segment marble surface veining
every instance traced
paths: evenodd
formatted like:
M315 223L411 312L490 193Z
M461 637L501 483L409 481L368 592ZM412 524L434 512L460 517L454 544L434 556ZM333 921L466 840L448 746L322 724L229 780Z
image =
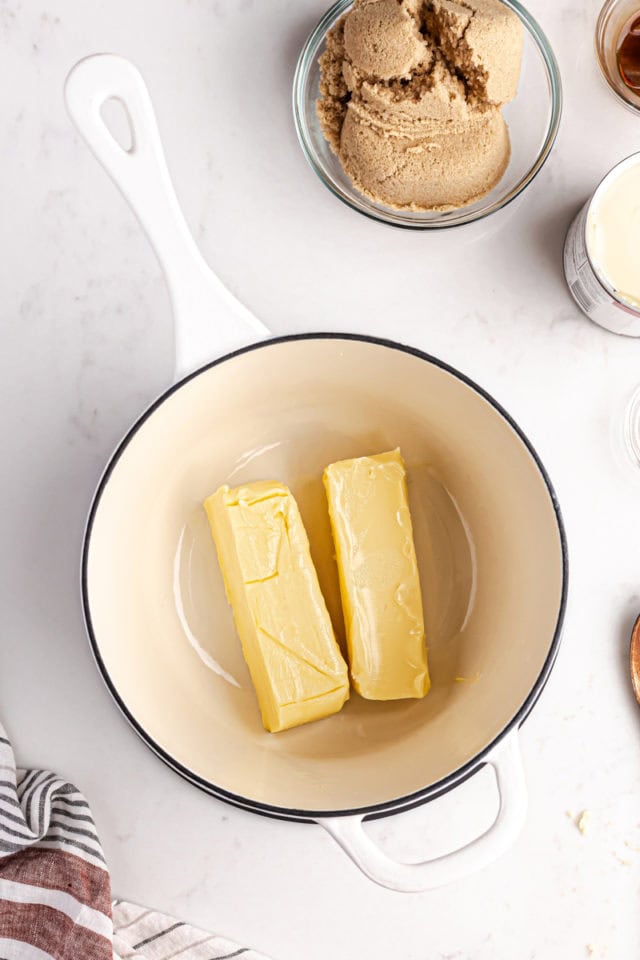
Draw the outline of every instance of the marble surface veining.
M619 159L640 146L640 121L618 105L598 75L592 49L597 0L530 0L556 50L565 83L565 113L551 161L519 202L487 223L437 236L395 232L358 217L329 196L307 167L295 140L288 102L293 65L303 39L324 9L324 0L86 0L0 0L0 330L0 515L0 710L23 762L56 768L79 784L92 803L118 894L176 914L285 960L454 960L569 960L590 956L630 960L640 953L640 717L625 674L628 634L640 604L640 482L620 469L612 453L612 429L640 375L640 342L617 338L592 325L577 311L564 286L560 250L569 221L599 178ZM84 635L78 593L78 560L86 508L111 448L137 414L170 380L173 353L170 303L155 257L121 196L73 131L62 104L62 83L72 63L92 52L123 53L140 67L150 88L178 195L203 253L229 287L276 333L323 329L366 331L408 341L445 359L479 381L511 411L536 445L555 483L564 511L571 550L572 585L562 652L547 688L521 735L531 802L526 828L511 852L481 874L434 893L408 896L381 890L363 878L319 828L268 821L223 805L188 786L155 759L121 719L96 673ZM453 794L420 809L370 826L386 849L416 860L469 838L491 819L496 794L485 770ZM590 828L583 836L568 814L591 810Z

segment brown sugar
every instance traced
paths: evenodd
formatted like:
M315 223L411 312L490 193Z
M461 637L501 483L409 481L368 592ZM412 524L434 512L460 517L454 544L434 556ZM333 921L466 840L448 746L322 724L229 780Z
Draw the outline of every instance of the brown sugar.
M499 0L427 0L359 0L329 33L321 64L320 97L317 108L323 132L357 189L373 200L395 208L417 210L450 209L468 204L489 192L502 178L510 158L509 134L499 107L516 95L522 52L522 26L516 15Z

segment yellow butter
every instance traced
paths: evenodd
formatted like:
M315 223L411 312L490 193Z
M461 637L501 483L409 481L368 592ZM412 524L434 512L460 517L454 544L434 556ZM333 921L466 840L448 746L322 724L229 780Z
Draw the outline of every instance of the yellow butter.
M231 489L224 485L204 502L236 625L258 699L264 726L272 733L327 716L340 710L349 695L348 671L335 639L330 619L310 554L308 540L295 500L287 487L275 482L262 481Z
M352 682L355 689L365 698L379 700L424 697L430 688L420 584L407 494L405 466L399 450L383 454L338 462L327 467L324 476L339 573Z

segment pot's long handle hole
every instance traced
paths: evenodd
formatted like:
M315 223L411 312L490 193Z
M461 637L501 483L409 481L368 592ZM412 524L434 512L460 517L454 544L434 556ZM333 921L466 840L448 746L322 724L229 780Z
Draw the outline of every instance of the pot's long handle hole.
M413 864L398 863L386 855L363 829L363 816L351 816L317 820L334 838L362 872L379 885L401 892L421 892L439 887L463 878L481 869L496 859L512 845L524 824L527 806L527 795L516 729L508 736L487 760L494 768L500 799L499 811L493 824L484 834L467 845L453 852L437 858Z
M176 376L180 377L207 360L266 336L269 331L226 288L204 261L181 212L167 167L149 93L140 72L126 59L112 54L98 54L82 60L70 71L65 86L65 98L69 113L78 131L124 195L148 236L165 274L173 304L176 335ZM130 148L124 148L111 133L102 115L104 104L116 99L126 111L130 130Z

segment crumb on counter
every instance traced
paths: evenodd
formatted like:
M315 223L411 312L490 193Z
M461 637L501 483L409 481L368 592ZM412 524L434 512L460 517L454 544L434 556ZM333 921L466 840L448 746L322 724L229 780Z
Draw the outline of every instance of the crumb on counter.
M591 813L587 810L583 810L576 819L575 821L578 831L584 836L588 831L590 827L591 819Z
M620 857L615 851L614 854L613 854L620 864L624 866L628 867L632 865L632 861L626 858Z

